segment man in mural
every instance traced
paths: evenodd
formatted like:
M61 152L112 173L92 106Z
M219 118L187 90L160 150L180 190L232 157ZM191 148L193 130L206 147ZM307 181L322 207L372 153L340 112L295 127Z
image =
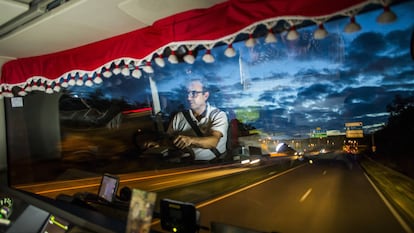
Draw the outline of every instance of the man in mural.
M210 93L207 83L200 78L190 80L187 86L187 100L189 105L189 109L177 113L172 120L167 130L167 133L174 136L173 142L175 146L182 150L190 150L190 155L194 156L194 160L199 161L216 161L225 156L226 150L228 123L227 116L225 112L209 104L208 100Z

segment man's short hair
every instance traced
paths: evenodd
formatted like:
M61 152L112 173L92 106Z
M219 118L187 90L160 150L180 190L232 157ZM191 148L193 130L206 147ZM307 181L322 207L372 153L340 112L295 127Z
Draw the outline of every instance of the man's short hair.
M205 78L200 76L195 76L197 77L192 77L192 78L188 80L188 84L192 82L196 82L197 81L201 83L203 87L203 91L206 92L210 91L209 90L209 86L208 82Z

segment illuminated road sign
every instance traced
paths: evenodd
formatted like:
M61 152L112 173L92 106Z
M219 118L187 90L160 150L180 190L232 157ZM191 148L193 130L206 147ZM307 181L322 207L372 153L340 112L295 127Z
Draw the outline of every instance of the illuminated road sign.
M361 122L347 122L349 123L345 123L346 131L346 137L349 138L362 138L364 137L363 130L363 123Z

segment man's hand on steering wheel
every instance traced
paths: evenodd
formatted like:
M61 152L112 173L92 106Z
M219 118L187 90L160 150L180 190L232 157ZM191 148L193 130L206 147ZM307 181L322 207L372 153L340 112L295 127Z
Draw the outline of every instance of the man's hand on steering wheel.
M174 145L180 149L184 149L189 147L190 146L191 146L193 139L191 137L182 135L178 135L173 141Z

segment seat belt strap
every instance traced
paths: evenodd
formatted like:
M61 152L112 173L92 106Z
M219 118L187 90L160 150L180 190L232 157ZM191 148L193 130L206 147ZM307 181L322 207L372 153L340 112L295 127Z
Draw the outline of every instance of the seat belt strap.
M193 120L190 115L189 111L187 110L182 111L182 112L185 118L192 128L197 135L197 136L201 137L205 136L204 135L201 131L198 126ZM216 158L219 158L221 155L219 151L214 147L209 149L215 154Z

